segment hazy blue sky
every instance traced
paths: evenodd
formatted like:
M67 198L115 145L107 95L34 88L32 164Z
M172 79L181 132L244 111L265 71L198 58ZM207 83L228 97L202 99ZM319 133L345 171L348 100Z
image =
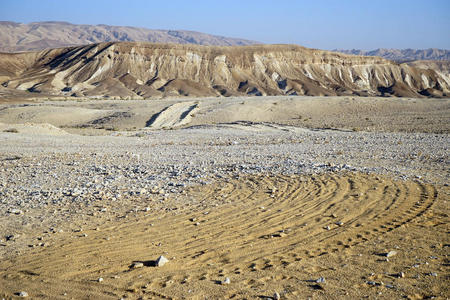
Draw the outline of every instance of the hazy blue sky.
M348 49L355 48L364 49L387 48L441 48L450 49L450 0L313 0L309 1L269 0L201 0L197 1L193 0L129 0L125 1L103 0L1 0L0 19L26 23L36 21L65 21L77 24L103 24L136 26L154 29L185 29L226 36L250 39L268 43L293 43L315 48L330 49L339 48Z

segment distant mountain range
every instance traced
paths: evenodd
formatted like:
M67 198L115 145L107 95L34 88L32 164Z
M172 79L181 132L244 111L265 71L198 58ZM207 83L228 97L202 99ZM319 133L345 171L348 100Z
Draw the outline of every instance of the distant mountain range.
M103 42L124 41L138 41L160 43L193 44L204 45L230 46L255 44L258 42L242 39L224 37L191 31L179 30L155 30L143 28L123 26L95 25L77 25L65 22L36 22L25 24L6 21L0 21L0 52L9 52L28 51L71 46L84 45Z
M332 51L348 54L367 56L376 56L391 60L398 62L405 62L419 60L450 60L450 50L438 49L433 48L420 50L416 49L378 49L369 51L353 49L351 50L346 50L336 49Z

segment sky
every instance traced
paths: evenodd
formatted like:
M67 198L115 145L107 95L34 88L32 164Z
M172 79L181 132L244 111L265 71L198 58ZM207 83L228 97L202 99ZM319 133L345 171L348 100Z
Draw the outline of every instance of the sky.
M76 24L101 24L142 27L153 29L192 30L211 34L249 39L265 43L297 44L308 47L331 50L336 49L359 49L370 50L378 48L413 48L420 49L433 48L450 49L450 0L312 0L308 1L280 0L160 0L27 0L1 0L0 20L25 23L41 21L64 21Z

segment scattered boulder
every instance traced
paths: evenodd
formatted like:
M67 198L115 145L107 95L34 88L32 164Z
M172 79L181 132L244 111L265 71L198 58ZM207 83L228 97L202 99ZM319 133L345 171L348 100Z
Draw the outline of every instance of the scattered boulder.
M169 263L169 260L163 256L160 256L156 261L156 263L155 261L156 266L161 267L167 263L168 261Z

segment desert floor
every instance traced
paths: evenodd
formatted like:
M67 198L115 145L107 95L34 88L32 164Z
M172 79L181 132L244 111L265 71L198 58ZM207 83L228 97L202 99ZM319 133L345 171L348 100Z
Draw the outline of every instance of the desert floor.
M147 100L103 100L12 102L0 104L0 298L16 298L25 291L31 299L273 299L276 292L283 299L446 299L450 296L449 247L449 165L450 99L365 98L353 97L256 97ZM170 262L156 267L155 260L163 254Z

